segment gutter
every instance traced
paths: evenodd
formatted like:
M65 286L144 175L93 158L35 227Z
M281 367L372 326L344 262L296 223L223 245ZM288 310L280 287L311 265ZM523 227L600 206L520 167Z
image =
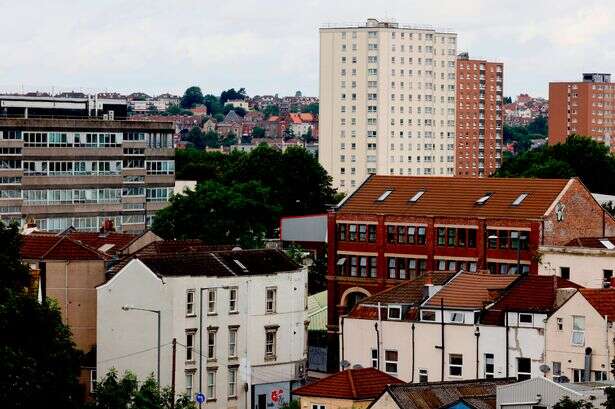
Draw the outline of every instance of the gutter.
M511 406L530 406L540 404L542 399L542 395L538 394L537 393L537 398L535 401L519 402L508 402L500 403L499 405L500 407Z

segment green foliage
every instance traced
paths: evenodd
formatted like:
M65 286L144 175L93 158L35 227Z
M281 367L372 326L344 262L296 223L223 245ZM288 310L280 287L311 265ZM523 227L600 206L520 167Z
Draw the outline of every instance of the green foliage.
M196 86L190 86L185 92L181 99L180 103L182 108L186 108L186 109L194 107L195 105L203 103L203 95L200 87Z
M229 132L226 136L222 138L221 143L222 146L229 147L238 143L238 139L236 135L232 132Z
M548 133L547 124L547 119L544 117L538 117L526 126L510 126L505 124L503 131L504 142L507 143L514 142L516 146L516 152L521 153L530 149L533 140L547 138Z
M335 192L331 186L331 179L313 156L303 148L291 147L284 151L262 145L248 153L233 150L227 155L216 152L206 152L189 149L176 151L177 179L197 180L199 184L197 191L184 197L173 197L170 206L158 212L154 221L154 231L166 238L201 238L209 243L236 243L238 239L243 242L265 233L270 237L278 226L279 217L283 215L300 215L324 212L327 204L334 203ZM247 238L241 234L250 231Z
M203 104L206 106L208 114L214 116L214 117L219 114L223 114L223 106L220 102L217 96L208 94L203 97ZM223 118L219 120L220 122Z
M269 118L270 116L274 115L276 116L280 114L280 111L278 106L276 105L267 105L263 110L263 112L265 119Z
M554 406L553 404L553 409L592 409L593 405L590 401L580 400L573 400L567 396L563 396Z
M59 308L53 301L46 300L40 303L24 291L24 286L29 283L29 269L20 263L19 256L20 240L16 224L9 227L0 222L0 264L2 268L0 279L0 398L1 407L14 408L52 407L77 408L82 395L78 382L81 355L74 347L69 329L63 324Z
M94 400L86 404L86 409L170 409L173 396L169 387L159 389L157 382L153 376L149 376L140 386L136 376L130 372L126 372L122 378L119 378L116 370L112 369L106 374L104 378L97 383L94 393ZM196 405L191 398L185 395L181 395L175 402L175 408L180 409L195 409Z
M280 409L299 409L301 408L299 400L296 400L294 399L288 402L284 402L280 407Z
M605 402L604 402L600 405L603 406L607 409L615 409L615 387L606 387L604 391L606 398Z
M303 264L303 262L304 256L306 252L304 248L299 245L295 243L292 243L286 251L286 253L289 257L290 258L298 264Z
M193 115L192 111L186 109L182 109L179 105L173 104L168 107L164 112L164 114L171 115Z
M302 135L301 134L301 139L306 143L312 143L314 140L314 138L312 134L312 128L310 127L306 133Z
M512 97L508 96L503 98L503 104L508 104L512 103Z
M237 91L233 88L231 88L231 89L223 91L221 94L219 99L221 104L223 105L229 100L244 100L247 96L245 88L241 88Z
M204 144L204 146L211 148L219 148L221 143L221 138L220 134L213 130L210 130L203 134Z
M579 177L589 190L595 193L615 194L615 159L606 146L589 138L574 135L567 138L566 143L544 146L535 150L522 153L509 160L505 160L495 176L506 177L566 178Z
M265 138L266 131L264 130L266 129L256 126L252 129L252 137L255 138Z
M319 113L319 103L312 103L303 107L302 112L309 113L313 113L311 114L318 115Z

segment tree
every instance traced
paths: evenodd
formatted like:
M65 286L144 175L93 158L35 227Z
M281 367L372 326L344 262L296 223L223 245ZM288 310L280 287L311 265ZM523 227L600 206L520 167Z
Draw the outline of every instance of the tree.
M243 100L247 97L245 88L241 88L237 91L233 88L231 88L231 89L223 91L221 94L219 99L221 104L223 105L229 100Z
M613 387L606 387L604 391L606 398L605 402L604 402L600 405L603 406L607 409L615 409L615 388Z
M246 113L246 111L244 108L240 107L234 107L234 106L230 104L226 104L223 109L223 113L224 115L228 114L232 110L239 115L239 116L244 117Z
M237 144L238 140L237 136L232 132L230 132L222 139L221 144L222 146L229 147Z
M112 369L97 384L94 391L94 400L86 404L86 409L165 409L170 408L173 397L169 387L159 388L157 383L153 376L149 376L140 386L137 378L132 372L126 372L122 378L119 378L117 371ZM195 403L187 395L182 395L175 399L175 408L180 409L196 409Z
M208 94L203 97L203 104L207 107L207 111L210 115L215 116L223 113L223 106L217 96L210 94Z
M512 97L508 96L503 98L503 104L508 104L512 103Z
M149 104L147 109L147 113L151 115L154 115L159 113L159 112L158 108L154 105L153 104Z
M211 148L219 148L220 146L221 137L219 133L215 131L211 130L209 130L203 135L204 145L205 146Z
M527 126L527 130L530 135L541 135L547 138L548 134L548 119L544 116L538 116L531 122Z
M196 86L190 86L185 92L181 100L181 107L188 109L193 107L198 104L203 104L203 95L200 87Z
M0 277L0 386L0 400L2 407L13 408L52 407L77 408L82 398L81 390L78 383L81 353L75 349L69 329L62 322L60 311L55 302L47 299L40 303L25 291L24 286L30 285L30 272L28 267L20 262L19 253L21 242L17 225L7 226L0 222L0 263L2 270Z
M206 145L206 141L202 131L200 127L194 126L188 133L185 137L185 141L186 140L194 144L194 146L198 149L203 149Z
M595 193L615 194L615 158L610 152L608 147L587 137L572 135L563 143L545 146L534 150L522 153L503 163L495 176L506 177L528 177L551 178L562 178L579 177L589 190Z
M306 143L312 143L314 140L312 133L312 129L313 128L309 127L306 133L301 136L301 139Z
M312 113L314 115L318 115L319 113L319 104L317 101L316 103L312 103L307 105L303 107L302 112L308 113Z
M590 401L580 400L573 400L567 396L563 396L554 406L553 404L553 409L592 409L593 405Z
M172 115L187 115L191 116L193 115L192 111L186 109L182 109L179 105L173 104L168 107L164 112L165 114Z
M255 126L252 130L252 137L255 138L265 138L265 133L266 133L265 129L257 126Z
M271 116L276 116L280 114L280 111L278 106L276 105L268 105L263 109L263 113L266 120L268 118Z

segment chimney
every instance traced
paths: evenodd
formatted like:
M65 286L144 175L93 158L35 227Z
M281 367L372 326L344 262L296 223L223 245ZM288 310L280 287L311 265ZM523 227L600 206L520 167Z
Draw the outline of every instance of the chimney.
M100 229L100 233L105 233L114 232L115 230L114 225L114 221L110 219L107 219L103 221L103 222Z
M438 292L442 287L443 286L434 286L432 278L431 273L427 273L425 277L423 288L423 299L425 299L429 298Z

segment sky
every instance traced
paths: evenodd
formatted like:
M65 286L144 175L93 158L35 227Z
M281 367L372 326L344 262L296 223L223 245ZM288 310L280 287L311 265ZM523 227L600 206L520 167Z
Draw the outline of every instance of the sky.
M83 0L0 0L0 92L44 90L116 91L123 92L143 91L152 94L167 92L181 94L188 86L199 85L205 93L219 94L223 89L245 87L249 95L269 94L292 95L297 89L310 96L318 96L319 27L329 23L361 23L369 17L396 21L402 24L426 25L451 29L458 33L458 51L470 51L470 56L504 62L504 93L511 96L525 91L534 96L548 96L548 81L579 80L581 72L615 72L615 23L613 0L420 0L258 0L195 1L181 0L149 1Z

